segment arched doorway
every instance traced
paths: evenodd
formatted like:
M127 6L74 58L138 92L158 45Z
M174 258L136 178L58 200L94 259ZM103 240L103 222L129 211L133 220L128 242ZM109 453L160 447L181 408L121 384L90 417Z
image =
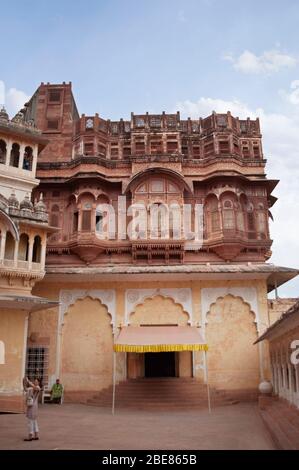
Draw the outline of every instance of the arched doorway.
M183 352L167 352L136 354L138 353L128 353L127 360L127 368L128 378L149 377L192 377L192 354L189 350ZM130 326L140 326L145 328L148 326L185 326L188 324L189 316L183 309L181 305L173 301L175 300L159 295L145 299L142 304L138 305L130 317Z
M209 346L208 362L209 378L210 383L220 389L256 389L259 383L259 358L258 347L253 344L257 338L257 330L254 321L254 313L250 310L250 306L241 298L229 294L218 298L216 302L211 305L207 318L206 335L206 339Z
M70 306L64 318L64 323L62 333L61 378L66 392L79 392L98 391L110 385L112 381L112 367L113 345L111 317L108 313L107 308L98 300L87 297L77 300L74 304Z

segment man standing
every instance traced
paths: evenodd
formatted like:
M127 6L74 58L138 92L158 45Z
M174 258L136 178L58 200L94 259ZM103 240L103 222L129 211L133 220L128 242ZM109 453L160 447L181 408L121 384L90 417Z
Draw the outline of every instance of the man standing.
M63 391L63 387L59 379L57 379L55 384L52 386L51 393L51 402L54 403L58 403L58 404L62 402Z

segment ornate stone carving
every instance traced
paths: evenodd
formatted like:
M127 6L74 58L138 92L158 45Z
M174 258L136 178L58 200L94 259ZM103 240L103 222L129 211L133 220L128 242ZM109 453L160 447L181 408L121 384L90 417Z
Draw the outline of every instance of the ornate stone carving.
M125 323L127 326L130 322L130 316L135 310L137 306L143 303L146 299L155 297L159 295L167 298L171 298L174 302L180 304L185 312L189 315L188 323L193 324L192 296L192 292L191 288L158 288L156 289L130 289L126 291L125 296Z
M102 304L106 306L109 313L111 317L111 323L114 330L115 326L115 317L116 319L115 306L116 303L115 298L115 290L99 290L77 289L71 290L61 290L59 299L60 303L59 310L59 318L60 326L63 325L64 316L67 312L68 308L78 300L83 298L88 297L99 300Z
M210 310L212 304L216 302L217 299L225 297L227 295L231 295L235 297L239 297L245 302L249 304L251 310L254 314L258 332L260 331L260 319L258 305L257 293L256 288L252 287L220 287L218 288L203 288L201 291L202 322L202 328L203 334L205 331L205 326L208 322L208 317L207 315Z

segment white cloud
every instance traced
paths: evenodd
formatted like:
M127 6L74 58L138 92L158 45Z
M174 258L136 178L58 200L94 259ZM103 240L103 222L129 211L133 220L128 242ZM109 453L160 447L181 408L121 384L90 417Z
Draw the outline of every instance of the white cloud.
M13 88L6 89L4 82L0 80L0 104L5 106L8 113L12 118L24 105L30 98L24 91Z
M223 112L231 111L233 116L243 118L249 117L254 118L259 116L263 138L264 157L268 160L266 167L267 178L280 179L279 183L273 194L279 198L271 210L274 217L274 223L271 223L271 236L274 241L272 248L273 256L269 261L279 265L299 268L299 241L298 237L299 229L299 184L299 113L295 112L289 115L280 113L270 113L261 108L253 110L246 104L236 100L228 101L218 99L201 97L197 102L187 101L177 103L176 109L180 110L182 117L190 117L195 118L208 116L212 111ZM280 289L280 295L299 296L299 281L295 280ZM296 80L293 88L297 89L298 84Z
M281 96L282 96L290 103L294 105L298 105L299 103L299 80L294 80L293 82L292 80L290 87L291 91L289 92L283 91L285 90L280 91Z
M185 15L185 11L183 10L179 10L178 15L178 21L182 23L186 23L187 21L187 19Z
M264 74L262 73L270 74L278 71L283 68L289 68L293 67L298 63L298 59L295 57L280 51L277 49L272 49L274 50L264 51L262 55L258 56L252 52L247 50L241 53L239 57L235 58L230 54L223 55L223 59L228 61L232 63L234 68L238 71L248 74Z
M176 103L176 110L180 110L183 115L190 117L198 118L198 116L203 116L211 114L212 111L215 111L219 113L226 112L230 110L232 114L243 118L250 117L254 117L254 112L245 104L237 100L227 101L220 99L201 97L197 102L193 102L188 100L181 102Z

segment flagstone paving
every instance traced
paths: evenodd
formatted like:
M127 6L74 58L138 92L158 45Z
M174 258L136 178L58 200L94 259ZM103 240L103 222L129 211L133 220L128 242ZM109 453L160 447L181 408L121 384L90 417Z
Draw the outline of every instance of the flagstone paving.
M257 405L253 403L240 403L233 405L215 408L210 415L207 410L194 410L170 412L151 412L128 410L116 410L116 414L112 417L110 409L71 404L57 405L41 405L39 411L40 441L23 442L27 430L27 424L25 416L21 414L0 414L0 449L96 449L100 450L133 449L173 450L180 449L261 449L270 450L275 448L273 443L258 413Z

